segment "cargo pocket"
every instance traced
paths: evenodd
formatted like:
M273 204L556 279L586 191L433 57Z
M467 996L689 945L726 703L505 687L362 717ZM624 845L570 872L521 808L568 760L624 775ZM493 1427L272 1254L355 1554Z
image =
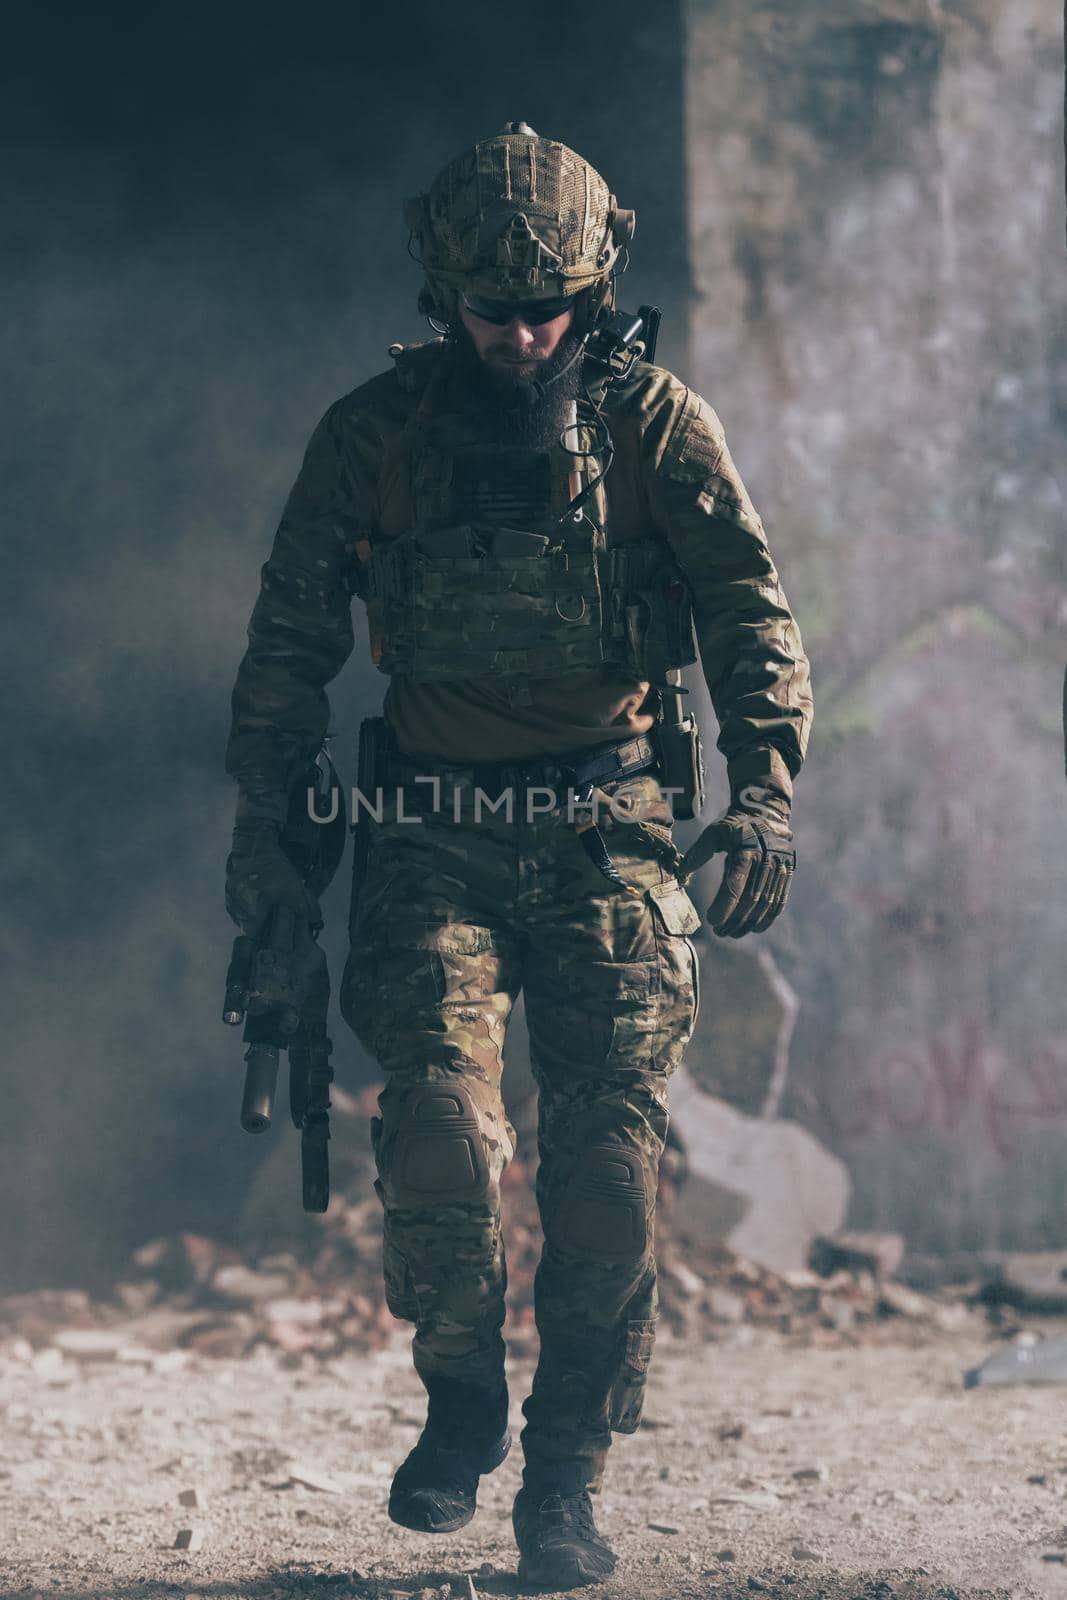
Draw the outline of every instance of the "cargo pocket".
M445 996L446 984L443 960L440 954L434 950L404 948L388 950L387 980L389 989L386 1005L389 1010L400 1017L412 1010L435 1005Z
M392 1236L393 1230L387 1216L383 1230L383 1283L387 1308L396 1319L416 1324L420 1317L420 1307L410 1266L405 1256L395 1244Z
M444 923L397 918L387 928L385 946L379 953L379 962L388 966L391 989L390 1009L401 1014L409 1008L434 1007L443 1002L462 1001L480 993L477 958L492 949L492 935L486 927L463 923Z
M653 1051L657 1031L661 981L660 962L653 960L618 963L588 963L584 970L588 983L589 1006L585 1016L576 1023L586 1038L604 1042L602 1056L599 1043L593 1048L604 1067L636 1066L649 1059Z
M671 935L690 936L701 928L700 914L686 891L679 883L669 881L649 889L649 898L661 930Z
M383 1053L383 1042L412 1015L438 1006L447 992L447 978L443 956L438 950L403 940L372 946L365 939L359 948L351 948L345 968L340 993L340 1008L343 1016L365 1049L380 1060Z
M656 940L662 972L662 1022L669 1041L665 1050L664 1064L669 1072L679 1065L682 1051L692 1035L699 1010L700 990L700 971L699 956L691 937L701 929L700 914L685 889L675 880L650 889L648 899L653 911Z
M609 1394L609 1424L613 1432L626 1434L635 1432L640 1424L648 1372L654 1344L657 1323L655 1319L630 1321L626 1326L625 1338L616 1375Z

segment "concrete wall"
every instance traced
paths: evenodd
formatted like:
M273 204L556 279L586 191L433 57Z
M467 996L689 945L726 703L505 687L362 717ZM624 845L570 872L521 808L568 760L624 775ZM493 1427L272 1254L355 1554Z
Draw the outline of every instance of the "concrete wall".
M854 1221L899 1226L920 1249L1062 1241L1067 1121L1067 861L1060 701L1067 606L1063 528L1067 493L1062 30L1057 0L808 0L690 0L687 13L687 131L693 280L691 380L718 410L767 528L814 663L817 713L808 766L798 787L799 870L791 912L765 940L800 999L786 1112L801 1118L847 1160L855 1182ZM705 946L705 1004L729 1005L729 986L716 993L716 951Z

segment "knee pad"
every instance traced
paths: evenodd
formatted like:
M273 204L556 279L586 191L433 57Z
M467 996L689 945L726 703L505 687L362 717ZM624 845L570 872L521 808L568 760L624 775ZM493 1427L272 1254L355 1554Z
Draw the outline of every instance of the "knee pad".
M489 1186L489 1173L478 1115L471 1093L461 1086L434 1084L410 1091L401 1106L386 1170L381 1175L391 1202L406 1209L476 1200L485 1195Z
M635 1149L611 1144L597 1144L582 1151L556 1211L550 1232L553 1244L596 1260L639 1262L648 1247L649 1174L646 1159Z

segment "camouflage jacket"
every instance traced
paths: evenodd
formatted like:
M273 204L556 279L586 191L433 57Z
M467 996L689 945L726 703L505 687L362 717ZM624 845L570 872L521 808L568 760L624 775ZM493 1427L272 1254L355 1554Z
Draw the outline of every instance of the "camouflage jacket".
M767 784L787 798L804 756L811 717L809 664L765 540L763 528L729 454L720 421L708 405L668 371L640 363L625 382L611 387L602 401L617 452L606 483L608 540L628 541L656 532L667 542L690 587L702 667L720 726L718 744L728 763L732 793L747 783ZM351 598L365 593L361 559L369 541L381 540L383 497L396 475L396 445L444 354L440 340L407 350L395 369L377 376L331 406L315 431L284 511L249 626L249 645L237 676L226 765L240 785L240 805L247 813L284 818L289 785L317 749L328 727L329 709L325 688L354 649Z

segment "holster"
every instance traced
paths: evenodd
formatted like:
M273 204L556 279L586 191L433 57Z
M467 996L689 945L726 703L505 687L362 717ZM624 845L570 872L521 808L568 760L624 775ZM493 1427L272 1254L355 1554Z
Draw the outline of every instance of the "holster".
M661 787L678 792L671 794L672 813L676 820L690 820L701 810L704 800L704 771L701 740L695 715L682 713L684 689L678 664L691 664L696 658L693 640L692 594L679 568L667 564L657 569L648 590L649 616L646 654L650 676L659 692L660 712L652 733L661 765Z
M661 719L655 724L651 734L659 755L661 788L675 791L670 797L675 820L690 820L702 810L705 794L701 736L695 717L688 714L674 719Z
M383 716L363 719L359 729L356 786L365 803L353 800L354 817L352 822L353 848L352 882L348 924L350 940L354 935L367 865L372 818L366 806L378 807L380 799L378 788L384 783L386 750L391 746L391 732Z

